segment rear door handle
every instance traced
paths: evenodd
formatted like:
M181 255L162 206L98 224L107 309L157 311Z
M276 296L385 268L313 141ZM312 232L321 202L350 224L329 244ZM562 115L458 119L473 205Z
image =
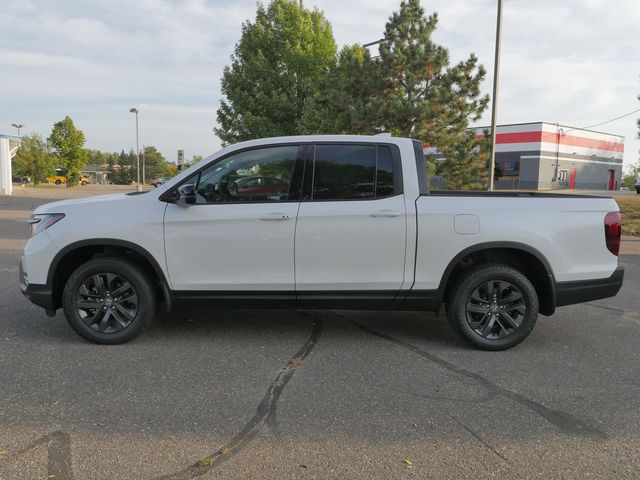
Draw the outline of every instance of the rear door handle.
M273 212L275 213L270 213L260 217L261 220L266 221L280 221L287 220L291 219L291 216L283 213L277 212Z
M401 212L396 211L392 210L384 209L385 210L380 210L370 213L371 218L372 217L397 217L401 215Z

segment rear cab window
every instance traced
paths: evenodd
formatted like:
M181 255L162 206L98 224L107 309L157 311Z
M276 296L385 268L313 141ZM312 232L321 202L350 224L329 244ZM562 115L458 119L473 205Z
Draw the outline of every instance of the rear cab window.
M309 145L305 173L302 199L317 201L366 200L385 198L403 193L400 154L398 148L394 145L359 143L350 144L335 143Z

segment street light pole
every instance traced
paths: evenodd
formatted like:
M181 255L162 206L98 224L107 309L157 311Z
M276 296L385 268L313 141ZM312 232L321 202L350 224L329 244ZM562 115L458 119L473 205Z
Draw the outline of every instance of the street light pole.
M493 191L494 187L494 170L496 151L496 128L498 100L497 101L499 78L499 67L500 53L501 37L502 15L502 0L498 0L497 15L496 34L495 53L493 87L492 106L491 127L491 152L489 170L489 191Z
M136 148L137 170L137 179L136 190L141 192L142 188L142 184L140 182L140 161L139 138L138 114L140 112L134 107L129 110L131 113L135 113L136 125Z
M20 132L20 130L26 125L19 123L14 123L13 122L12 127L17 128L18 132L18 137L21 137Z

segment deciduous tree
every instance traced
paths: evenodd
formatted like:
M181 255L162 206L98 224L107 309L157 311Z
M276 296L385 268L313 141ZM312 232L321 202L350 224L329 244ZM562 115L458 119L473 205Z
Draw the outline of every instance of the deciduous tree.
M67 182L67 186L73 186L78 185L81 175L80 171L86 165L87 159L87 153L84 148L85 138L83 132L75 127L72 119L68 115L62 120L55 123L50 136L48 142L53 154L66 172Z
M217 112L218 126L215 131L224 144L250 139L270 136L293 135L300 133L306 101L316 93L323 75L335 62L336 46L329 23L320 11L303 9L293 0L272 0L267 7L259 3L255 22L248 21L243 25L241 40L236 44L230 66L225 68L222 80L222 92L225 96Z
M13 160L13 170L17 175L31 177L32 181L36 185L42 182L49 176L54 174L55 159L50 154L47 144L40 134L34 133L32 135L24 136L20 146Z

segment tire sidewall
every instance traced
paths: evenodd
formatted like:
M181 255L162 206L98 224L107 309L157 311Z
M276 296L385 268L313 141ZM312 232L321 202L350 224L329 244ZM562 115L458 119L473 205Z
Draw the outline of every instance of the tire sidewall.
M77 268L67 281L63 293L63 307L67 321L78 334L91 342L103 344L118 344L127 342L138 336L151 322L155 314L156 306L155 293L150 280L136 265L123 259L106 257L91 260ZM138 310L136 316L129 326L119 332L113 333L102 333L95 330L85 324L78 313L75 305L78 289L87 278L98 273L112 273L121 277L130 283L136 291L138 298Z
M529 280L520 272L510 267L501 265L485 265L474 270L460 282L456 291L451 300L448 310L450 323L465 339L481 349L490 350L504 350L512 347L523 341L531 332L536 323L539 307L538 299L535 289ZM526 308L526 315L521 325L514 333L502 339L493 340L482 337L472 329L467 320L466 307L469 297L475 289L492 280L502 280L510 283L519 289L522 294Z

